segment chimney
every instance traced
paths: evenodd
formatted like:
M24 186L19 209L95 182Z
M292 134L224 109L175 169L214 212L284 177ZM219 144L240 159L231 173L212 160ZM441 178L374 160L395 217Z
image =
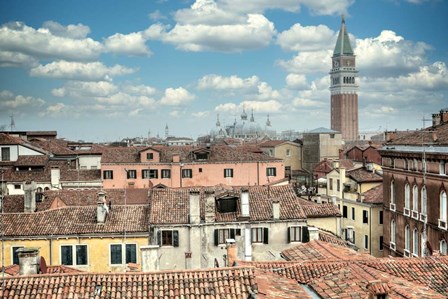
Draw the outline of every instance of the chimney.
M216 212L216 200L214 195L214 191L208 190L204 193L206 193L206 197L205 214L205 222L207 223L211 223L215 222Z
M319 229L315 227L308 227L309 237L309 239L310 241L315 240L319 240Z
M25 195L24 196L24 212L26 213L30 213L35 212L36 208L36 185L35 181L31 182L28 181L24 183L24 191Z
M148 245L144 246L140 246L141 255L142 271L145 272L154 271L158 271L160 267L159 262L158 254L159 250L159 245Z
M273 200L272 203L272 207L273 219L276 220L280 219L280 204L279 200Z
M40 269L40 259L39 248L35 248L30 247L26 248L21 248L17 250L19 261L19 271L20 275L29 275L38 274Z
M389 284L380 280L371 280L373 281L369 281L367 285L367 289L369 294L369 299L386 298L388 298L388 294L390 290Z
M189 195L189 223L192 224L199 224L200 222L200 194L198 190L190 190Z
M241 217L250 217L249 200L249 190L247 189L243 189L242 188L240 197L241 211Z
M448 110L446 109L444 109L440 111L440 123L444 123L448 122Z
M432 132L432 140L435 142L437 142L438 139L437 132Z
M227 267L231 267L236 266L237 254L237 249L236 244L234 239L227 239L226 242L227 256L226 265Z
M106 220L106 217L109 211L106 203L102 201L98 201L97 204L97 223L100 224L104 224Z
M60 184L60 169L58 168L51 168L51 184L52 188L59 188Z
M331 203L334 205L338 204L336 202L336 197L337 196L333 195L331 197Z
M106 203L107 196L106 191L105 193L102 189L101 191L97 193L97 201L100 202Z

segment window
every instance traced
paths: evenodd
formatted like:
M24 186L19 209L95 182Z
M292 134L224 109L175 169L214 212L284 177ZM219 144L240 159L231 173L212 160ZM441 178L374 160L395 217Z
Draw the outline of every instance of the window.
M355 208L353 207L351 208L352 216L352 220L355 220Z
M259 243L268 244L268 228L264 228L260 227L262 228L252 228L251 231L251 237L252 243Z
M337 186L337 191L340 191L340 181L341 180L337 179L337 184L336 188Z
M162 179L167 178L171 178L171 170L169 169L162 169L161 172L161 177Z
M21 248L25 248L22 246L13 246L12 249L12 258L13 264L18 265L19 265L19 259L18 255L17 250Z
M268 167L266 170L266 175L269 176L276 176L276 168L274 167Z
M1 150L1 161L10 161L10 148L8 147L2 147Z
M382 251L383 251L383 236L380 236L379 239L379 250Z
M216 207L218 212L221 213L227 213L236 212L237 210L237 206L238 198L233 196L228 196L226 197L222 197L217 200L217 205Z
M439 166L439 173L440 175L444 175L446 174L445 161L440 161Z
M405 247L404 249L408 251L410 250L410 229L409 225L406 225L405 230Z
M199 170L199 173L202 173L203 169L202 171L202 168L197 169Z
M383 211L379 211L379 224L383 224Z
M368 212L367 210L363 210L363 223L366 224L368 223Z
M442 239L439 244L439 251L441 255L447 255L447 242L443 239Z
M192 169L182 169L182 178L192 178Z
M15 184L14 187L14 189L18 190L21 189L21 184Z
M369 247L368 235L364 235L364 248L366 249L370 248Z
M447 199L446 192L444 191L442 191L440 195L440 220L444 221L445 223L447 220Z
M124 260L124 264L131 263L137 263L137 245L135 244L111 244L110 247L110 263L113 265L122 265Z
M415 171L418 171L418 163L417 159L413 159L413 167Z
M179 247L179 234L177 230L160 230L162 231L158 231L157 235L158 245L161 246L168 246Z
M425 215L427 214L427 195L426 188L427 187L423 186L421 192L421 213Z
M153 160L154 158L154 157L153 153L147 153L146 156L147 160Z
M237 236L241 235L241 229L215 229L214 232L214 240L215 246L226 244L226 240L229 239L235 239L235 236Z
M273 149L269 149L269 156L273 156L274 154Z
M86 265L88 264L87 253L87 245L62 245L61 248L61 264L64 265Z
M305 235L307 234L308 230L308 228L307 227L299 226L288 227L288 243L293 242L303 242L307 241Z
M143 169L142 172L142 178L145 179L151 179L158 178L158 170L156 169Z
M346 207L344 204L343 209L343 217L346 218L348 217L347 205Z
M137 175L137 174L136 170L128 170L126 171L127 173L127 179L136 179Z
M417 185L414 185L413 188L413 203L412 210L414 211L418 211L418 189Z
M233 169L224 169L224 176L225 178L229 177L233 177Z
M390 241L393 243L395 243L396 239L396 225L395 220L392 220L391 223L390 232L391 236L390 237Z
M286 156L290 157L289 156L291 155L290 150L291 149L286 149Z
M333 180L331 177L329 180L329 190L333 190Z
M405 209L410 209L410 187L408 183L406 183L405 188Z
M414 228L413 233L413 254L416 256L420 255L419 254L419 236L417 228Z
M391 203L395 204L396 203L395 192L395 185L394 181L392 181L390 187L390 199Z

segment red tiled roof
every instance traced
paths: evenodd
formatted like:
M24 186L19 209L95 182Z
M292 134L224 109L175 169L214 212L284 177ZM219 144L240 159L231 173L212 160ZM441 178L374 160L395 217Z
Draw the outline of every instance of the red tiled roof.
M67 141L59 139L34 139L34 140L30 142L35 146L44 149L44 150L53 154L57 156L60 156L75 155L75 153L67 147Z
M280 140L269 140L264 142L263 142L258 145L261 147L274 147L286 142L288 141Z
M4 226L4 236L9 237L20 237L50 235L70 235L96 233L102 234L107 233L121 233L125 231L128 233L146 233L148 230L148 224L147 219L148 207L140 205L130 205L126 206L113 206L108 215L104 224L97 224L96 217L97 210L96 206L72 207L66 207L34 213L21 213L1 214L0 216Z
M280 219L305 219L306 217L301 206L298 198L290 184L285 186L254 186L249 188L250 220L256 221L272 219L272 201L277 199L280 203ZM152 189L150 223L167 224L188 223L189 205L189 191L186 189ZM203 188L199 190L201 201L201 218L205 219L205 202L206 198L205 191L213 190L217 198L226 194L239 197L241 190L237 187L231 187L231 189L220 189L223 187L217 186L213 188ZM240 214L238 198L237 211L232 213L220 213L216 210L216 222L224 222L237 221Z
M359 183L366 182L382 182L383 179L381 175L377 174L376 172L368 171L367 169L363 168L359 168L352 170L348 171L346 175L353 179L354 180Z
M46 274L65 273L83 273L86 272L75 268L63 265L48 265L46 269ZM5 273L11 276L15 276L19 275L20 270L20 266L18 265L11 265L6 267L5 268Z
M382 204L383 202L383 184L381 184L363 193L364 198L363 201L363 202L370 203Z
M19 156L17 160L15 161L14 166L45 166L48 161L49 157L46 155L31 155L29 156Z
M0 145L13 145L22 144L26 142L20 138L11 136L11 135L3 133L0 133Z
M46 298L50 295L62 298L89 298L132 298L136 299L149 298L249 298L251 294L258 294L256 274L254 269L237 267L238 268L220 268L204 270L174 271L165 271L149 273L116 273L94 274L87 273L69 274L55 274L9 277L4 278L4 289L0 290L0 296L7 298L14 298L18 296L25 298ZM269 298L262 294L261 298ZM285 298L295 298L291 295Z
M302 207L302 208L305 213L307 218L317 218L326 217L337 216L335 217L341 216L340 212L336 205L330 203L318 204L311 201L306 200L302 198L299 198L299 202Z
M421 145L422 143L427 144L432 144L436 146L439 145L448 145L448 123L446 123L433 127L429 127L422 130L414 131L398 136L394 139L386 143L386 145Z

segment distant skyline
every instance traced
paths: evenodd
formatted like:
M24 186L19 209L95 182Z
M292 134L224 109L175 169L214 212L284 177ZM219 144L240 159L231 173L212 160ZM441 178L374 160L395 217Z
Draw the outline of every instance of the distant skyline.
M211 0L183 1L162 0L154 1L87 0L73 1L0 1L0 125L9 129L10 115L14 115L16 130L57 130L59 137L97 142L117 140L128 137L164 136L167 123L170 135L196 138L209 133L215 126L218 112L221 125L229 125L239 118L244 108L249 116L252 110L256 121L264 127L268 113L274 130L278 132L285 130L307 131L320 127L330 128L330 80L331 58L343 14L356 57L359 74L359 131L416 129L423 126L423 117L430 119L432 114L448 106L448 37L448 0L379 0L375 1L335 0L316 1L296 0L271 1Z

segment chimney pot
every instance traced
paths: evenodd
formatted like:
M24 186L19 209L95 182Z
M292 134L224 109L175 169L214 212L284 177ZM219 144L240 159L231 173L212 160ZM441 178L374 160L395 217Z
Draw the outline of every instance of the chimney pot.
M279 200L273 200L272 203L272 207L273 219L277 220L280 219L280 204Z
M190 190L189 195L189 213L190 223L193 224L199 224L200 222L200 192L197 190Z
M20 275L27 275L38 274L40 269L40 261L39 248L29 247L27 248L21 248L17 250L18 255L19 259L19 271Z
M249 197L249 190L247 189L243 189L242 188L240 197L241 211L241 217L250 217Z

